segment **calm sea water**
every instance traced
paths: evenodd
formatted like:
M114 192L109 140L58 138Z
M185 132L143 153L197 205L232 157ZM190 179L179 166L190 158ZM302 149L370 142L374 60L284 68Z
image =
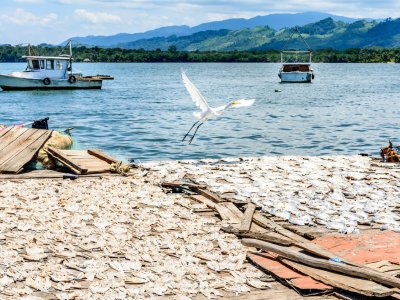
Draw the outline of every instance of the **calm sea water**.
M389 138L400 144L400 64L314 64L316 79L312 84L280 84L278 76L279 64L225 64L221 63L205 64L102 64L76 64L75 70L87 74L108 74L115 77L115 81L105 81L102 90L74 91L44 91L0 92L0 124L17 124L45 117L50 117L50 126L55 129L74 127L73 135L83 148L100 148L118 157L140 161L153 160L215 158L235 156L355 154L362 152L377 155L380 147L387 144ZM219 106L231 100L242 98L256 98L255 106L229 110L220 118L211 120L200 128L197 136L191 145L180 141L195 120L192 113L196 108L180 80L180 68L185 69L189 77L197 86L212 106ZM26 64L0 64L0 74L24 69ZM283 92L273 92L276 88Z

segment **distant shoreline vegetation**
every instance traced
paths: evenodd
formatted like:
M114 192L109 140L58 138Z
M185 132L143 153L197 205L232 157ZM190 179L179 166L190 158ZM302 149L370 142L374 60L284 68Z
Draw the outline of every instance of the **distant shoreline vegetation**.
M167 51L155 50L147 50L139 49L135 50L116 48L87 47L81 46L73 48L73 54L75 62L157 62L260 62L280 62L280 50L240 51L180 51L174 46L170 46ZM313 62L336 63L400 63L400 48L387 49L385 48L358 48L356 49L337 50L333 49L320 49L313 51ZM23 55L26 55L27 47L4 45L0 47L0 62L24 62ZM61 47L55 47L39 46L34 48L36 55L58 55L64 49Z

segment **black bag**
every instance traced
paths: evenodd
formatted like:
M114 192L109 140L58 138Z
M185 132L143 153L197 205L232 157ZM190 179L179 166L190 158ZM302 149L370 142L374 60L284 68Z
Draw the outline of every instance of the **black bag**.
M48 122L49 118L48 117L43 119L37 120L35 120L32 125L32 128L37 129L43 129L48 130Z

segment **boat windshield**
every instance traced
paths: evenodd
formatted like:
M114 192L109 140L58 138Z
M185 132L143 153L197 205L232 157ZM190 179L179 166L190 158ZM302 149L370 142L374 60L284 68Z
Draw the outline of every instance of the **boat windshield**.
M31 69L35 70L40 69L40 67L39 60L28 60L28 65L30 70Z
M46 61L43 59L29 59L28 62L28 68L32 70L35 70L46 69ZM51 69L54 68L54 61L47 64L47 69Z

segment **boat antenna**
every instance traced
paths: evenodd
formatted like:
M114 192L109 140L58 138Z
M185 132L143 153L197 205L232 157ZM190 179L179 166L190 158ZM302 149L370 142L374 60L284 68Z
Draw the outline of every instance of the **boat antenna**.
M34 56L35 54L33 50L32 46L29 42L28 47L28 56Z
M69 68L72 75L72 40L69 40L69 46L70 54L69 63L70 65Z
M69 43L70 57L72 57L72 40L70 40Z
M299 30L299 28L297 25L292 32L289 38L286 42L282 50L283 51L285 50L288 44L291 40L292 39L294 34L297 33L298 33L298 34L302 41L306 46L308 51L312 52L311 51L311 49L309 45L301 34Z

